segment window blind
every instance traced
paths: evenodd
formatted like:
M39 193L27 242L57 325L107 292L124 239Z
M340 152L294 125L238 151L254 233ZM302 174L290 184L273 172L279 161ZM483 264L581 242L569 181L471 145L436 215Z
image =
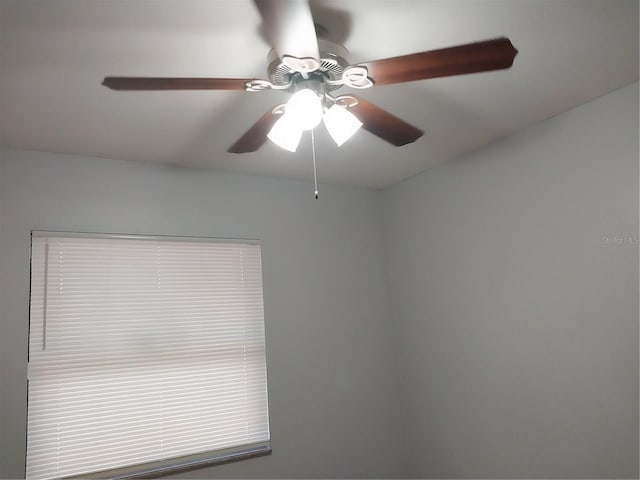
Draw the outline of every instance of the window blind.
M56 478L130 466L198 453L219 451L269 441L269 434L260 245L225 241L96 236L76 236L34 232L32 244L26 477L30 479Z

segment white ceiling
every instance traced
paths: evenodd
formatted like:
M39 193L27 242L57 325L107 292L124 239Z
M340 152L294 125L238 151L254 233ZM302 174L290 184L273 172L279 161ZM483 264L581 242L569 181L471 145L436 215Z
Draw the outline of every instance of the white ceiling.
M5 147L170 164L291 178L312 178L309 139L293 155L269 143L256 153L240 155L226 153L227 149L257 118L283 98L280 92L113 92L99 85L105 75L144 76L197 76L265 78L268 47L259 32L260 18L251 0L165 1L0 0L0 145ZM519 52L510 70L384 86L360 92L364 97L425 131L425 135L415 143L397 149L363 130L339 149L321 128L317 129L318 181L384 188L442 161L452 159L520 129L638 80L638 0L389 0L312 1L316 21L329 29L329 36L344 41L356 63L508 35Z

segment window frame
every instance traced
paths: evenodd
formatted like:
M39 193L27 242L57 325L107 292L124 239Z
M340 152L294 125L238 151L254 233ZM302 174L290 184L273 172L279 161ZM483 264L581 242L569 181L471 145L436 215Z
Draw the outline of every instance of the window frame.
M228 448L212 450L153 461L62 477L66 479L115 479L156 478L164 476L237 461L271 455L271 433L266 440L254 443L233 446ZM158 235L61 231L31 230L29 258L30 275L28 341L28 363L30 359L31 331L33 242L34 238L52 237L82 239L80 238L166 241L215 244L214 243L254 245L260 247L259 256L262 260L262 245L260 239L211 237L176 235ZM267 384L266 391L267 432L270 432L270 413L268 389L268 380L266 342L266 314L262 319L264 326L264 365ZM25 427L28 443L29 395L27 395L27 411ZM263 272L260 268L261 285L263 291ZM25 450L25 476L26 470L27 453ZM262 295L262 305L264 310L264 290ZM27 375L27 386L30 379Z

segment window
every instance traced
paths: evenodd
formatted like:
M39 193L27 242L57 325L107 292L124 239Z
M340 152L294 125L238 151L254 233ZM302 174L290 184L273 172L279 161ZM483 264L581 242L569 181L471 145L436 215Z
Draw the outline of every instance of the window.
M71 234L33 232L32 241L26 477L32 480L70 476L126 477L270 452L260 246L255 242L203 239Z

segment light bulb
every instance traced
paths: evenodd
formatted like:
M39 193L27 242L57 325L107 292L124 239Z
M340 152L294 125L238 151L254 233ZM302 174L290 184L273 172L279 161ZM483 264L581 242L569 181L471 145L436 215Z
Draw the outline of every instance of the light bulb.
M302 130L294 118L285 113L275 123L267 136L269 139L282 148L291 152L295 152L302 136Z
M313 91L309 89L302 89L294 94L286 105L285 110L286 112L302 130L310 130L316 127L322 119L323 114L321 101L319 96Z
M324 119L325 125L329 133L339 147L355 134L362 125L362 122L354 115L345 108L335 104L324 114Z

